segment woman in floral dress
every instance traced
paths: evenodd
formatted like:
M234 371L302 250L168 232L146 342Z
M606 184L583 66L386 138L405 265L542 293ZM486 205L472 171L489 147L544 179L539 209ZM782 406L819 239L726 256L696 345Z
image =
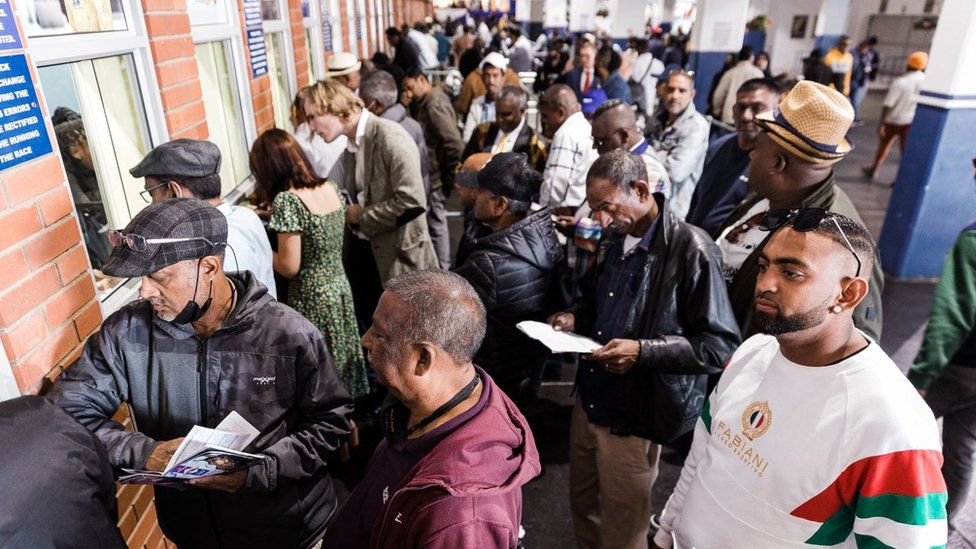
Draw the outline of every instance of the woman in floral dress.
M289 305L318 327L325 337L337 369L349 392L355 399L369 393L369 388L353 305L352 292L342 264L342 247L344 231L345 203L334 184L318 178L314 173L299 143L288 133L279 129L272 129L263 133L255 142L250 153L250 167L258 184L258 192L271 206L269 228L277 232L278 246L273 259L274 270L289 280Z

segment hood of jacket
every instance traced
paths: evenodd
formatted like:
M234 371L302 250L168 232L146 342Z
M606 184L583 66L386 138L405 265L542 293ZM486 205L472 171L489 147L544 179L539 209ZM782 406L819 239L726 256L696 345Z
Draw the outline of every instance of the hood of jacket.
M503 494L518 489L540 473L541 469L538 451L527 421L515 405L483 370L478 368L486 387L490 387L490 395L484 409L439 443L416 467L404 489L421 488L438 488L454 496Z
M472 249L494 250L509 255L514 256L528 263L541 270L551 270L561 258L561 253L559 245L550 216L551 212L547 207L536 212L530 213L527 217L503 230L494 232L472 240Z

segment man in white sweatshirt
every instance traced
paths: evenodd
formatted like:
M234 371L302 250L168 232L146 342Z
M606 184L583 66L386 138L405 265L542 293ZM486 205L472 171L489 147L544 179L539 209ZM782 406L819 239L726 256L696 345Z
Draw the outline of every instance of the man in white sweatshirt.
M867 293L875 245L863 226L839 214L813 209L771 211L762 223L773 232L761 252L756 289L754 324L760 333L743 343L733 356L697 422L693 446L678 483L664 510L654 542L656 546L706 549L718 547L776 548L805 546L914 548L944 546L947 538L946 487L940 470L942 463L938 430L932 414L898 368L877 344L854 327L852 312Z

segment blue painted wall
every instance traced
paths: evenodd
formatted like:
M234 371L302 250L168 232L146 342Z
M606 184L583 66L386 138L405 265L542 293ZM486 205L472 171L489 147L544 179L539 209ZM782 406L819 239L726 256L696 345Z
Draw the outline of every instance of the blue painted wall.
M706 52L692 51L690 55L689 64L689 70L694 71L694 80L696 92L694 103L697 110L701 113L705 113L707 109L707 101L711 86L712 80L717 73L721 70L728 52Z
M931 278L939 275L946 254L961 230L976 220L976 188L974 184L972 159L976 154L976 141L973 137L973 130L976 126L976 109L945 109L919 104L907 141L905 157L901 161L879 244L883 266L886 272L898 278Z

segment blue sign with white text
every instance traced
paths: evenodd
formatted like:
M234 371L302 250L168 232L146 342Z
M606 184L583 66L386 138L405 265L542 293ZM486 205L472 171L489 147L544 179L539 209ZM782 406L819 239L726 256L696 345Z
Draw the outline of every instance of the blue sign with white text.
M49 153L53 151L46 125L46 121L40 108L27 60L23 53L0 57L0 170L4 170Z
M0 50L22 49L22 42L16 25L14 10L10 4L9 0L0 0Z

